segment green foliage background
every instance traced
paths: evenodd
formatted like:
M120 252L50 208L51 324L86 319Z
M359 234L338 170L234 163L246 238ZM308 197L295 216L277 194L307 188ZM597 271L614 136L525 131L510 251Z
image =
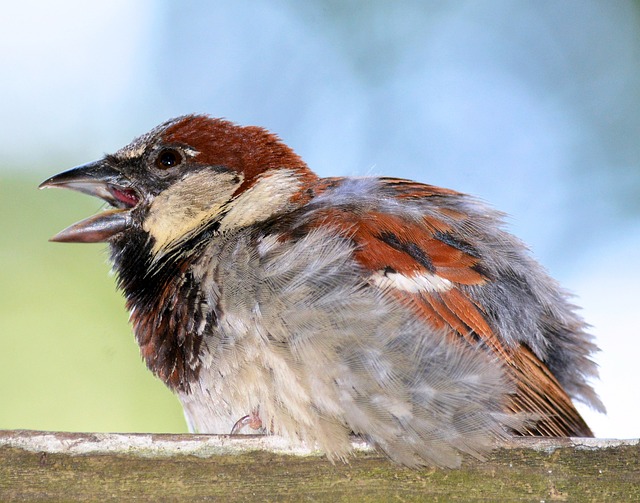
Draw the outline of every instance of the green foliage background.
M69 224L94 213L101 206L97 200L67 191L37 190L39 179L34 176L9 176L0 177L0 383L0 429L32 429L82 431L155 432L185 432L186 427L178 400L145 368L129 326L123 298L116 290L114 277L110 275L105 245L80 245L49 243L48 238Z

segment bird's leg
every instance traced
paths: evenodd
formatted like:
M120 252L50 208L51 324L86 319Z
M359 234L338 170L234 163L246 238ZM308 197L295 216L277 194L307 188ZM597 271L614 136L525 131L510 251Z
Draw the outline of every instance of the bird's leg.
M232 429L230 434L233 435L238 434L243 427L248 425L251 429L256 430L260 430L262 427L262 421L259 415L258 410L253 410L250 414L243 417L238 420L234 425Z

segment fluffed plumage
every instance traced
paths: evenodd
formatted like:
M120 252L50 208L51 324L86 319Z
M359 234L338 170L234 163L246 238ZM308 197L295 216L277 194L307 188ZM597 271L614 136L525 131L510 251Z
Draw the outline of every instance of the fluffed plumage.
M75 242L108 242L118 282L127 300L135 335L147 366L180 397L191 431L228 433L239 418L249 414L259 417L269 432L318 446L332 459L346 459L351 449L349 434L360 435L397 462L410 466L429 464L456 467L463 452L480 458L499 440L512 435L591 436L591 431L572 404L572 398L605 410L587 380L598 372L590 357L596 349L565 293L530 256L522 243L502 229L501 215L473 198L455 191L395 178L318 178L288 146L266 130L202 116L185 116L168 121L112 155L48 179L41 186L69 188L100 197L114 207L67 228L52 240Z

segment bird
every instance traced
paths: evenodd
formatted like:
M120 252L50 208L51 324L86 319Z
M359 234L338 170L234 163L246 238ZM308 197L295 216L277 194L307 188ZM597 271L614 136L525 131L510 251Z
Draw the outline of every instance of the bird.
M533 257L527 246L505 229L504 215L475 197L449 189L393 177L318 177L292 148L268 130L196 113L169 119L116 152L46 179L39 187L68 188L106 201L105 209L55 234L53 242L108 243L111 262L130 315L130 322L145 365L179 397L190 432L227 434L253 429L321 450L331 462L350 460L355 435L400 465L457 468L467 456L483 459L497 445L515 436L587 437L594 435L573 404L576 399L603 413L605 409L589 381L598 375L593 355L599 350L569 295Z

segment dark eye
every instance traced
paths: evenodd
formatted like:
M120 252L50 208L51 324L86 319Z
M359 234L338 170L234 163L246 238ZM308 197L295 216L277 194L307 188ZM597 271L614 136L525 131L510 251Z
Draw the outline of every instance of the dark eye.
M158 168L162 169L166 169L178 166L180 164L183 162L183 157L180 151L172 148L167 148L162 150L161 150L156 159L155 163Z

